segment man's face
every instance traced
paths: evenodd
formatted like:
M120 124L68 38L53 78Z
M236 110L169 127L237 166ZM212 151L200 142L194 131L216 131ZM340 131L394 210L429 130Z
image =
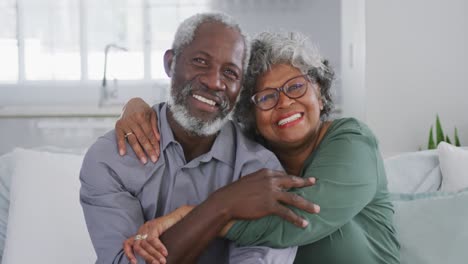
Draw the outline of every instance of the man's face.
M241 86L243 69L244 42L238 31L216 22L207 22L199 26L195 33L194 38L176 57L175 66L171 81L171 99L169 104L176 121L186 129L199 135L210 135L216 133L228 119L236 103Z

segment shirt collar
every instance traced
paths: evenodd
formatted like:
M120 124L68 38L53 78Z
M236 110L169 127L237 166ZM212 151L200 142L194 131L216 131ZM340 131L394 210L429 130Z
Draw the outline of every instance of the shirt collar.
M157 109L154 110L157 112L158 118L158 124L160 132L161 138L161 151L165 151L165 150L170 143L173 142L177 143L177 142L174 137L174 135L171 128L170 127L167 117L167 103L163 103L159 105L156 105Z
M215 140L211 149L208 153L207 152L201 161L207 162L211 157L225 163L233 168L235 164L235 156L237 151L235 130L236 128L232 121L228 121L222 128Z

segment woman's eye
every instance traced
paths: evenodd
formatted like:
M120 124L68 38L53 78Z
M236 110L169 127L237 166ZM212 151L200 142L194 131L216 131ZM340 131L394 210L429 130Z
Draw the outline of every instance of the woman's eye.
M301 83L296 83L298 84L294 84L287 87L287 91L290 92L294 92L300 89L305 85Z
M275 93L269 93L267 94L262 95L258 98L258 102L264 102L272 100L275 100L276 98Z

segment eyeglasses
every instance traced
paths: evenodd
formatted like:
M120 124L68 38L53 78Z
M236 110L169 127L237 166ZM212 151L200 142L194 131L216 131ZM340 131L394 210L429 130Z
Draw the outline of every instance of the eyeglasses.
M288 97L292 99L296 99L302 97L306 92L308 87L307 83L313 81L306 75L300 75L292 78L286 81L281 87L277 88L267 88L254 94L251 98L252 102L260 109L264 111L270 110L275 107L278 103L280 95L280 92L282 92Z

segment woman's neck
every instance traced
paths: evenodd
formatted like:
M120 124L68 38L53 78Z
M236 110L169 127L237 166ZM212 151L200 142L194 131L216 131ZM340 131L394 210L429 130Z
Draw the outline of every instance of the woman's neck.
M303 142L295 146L291 145L272 146L271 148L278 158L288 174L293 175L299 176L300 173L306 160L316 149L319 144L323 138L331 122L322 122L316 132Z

